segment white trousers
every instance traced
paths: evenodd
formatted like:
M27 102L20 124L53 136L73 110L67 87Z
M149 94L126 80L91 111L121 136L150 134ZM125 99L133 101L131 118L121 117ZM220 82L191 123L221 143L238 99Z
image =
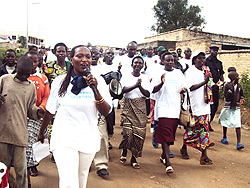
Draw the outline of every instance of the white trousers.
M88 154L80 152L71 148L61 148L53 151L53 153L56 163L59 175L59 187L62 188L86 188L88 175L90 166L95 154Z
M94 163L97 170L106 169L108 168L109 155L108 150L108 138L107 125L106 120L104 116L101 116L101 117L98 122L98 127L101 139L101 147L99 151L96 154L94 158Z

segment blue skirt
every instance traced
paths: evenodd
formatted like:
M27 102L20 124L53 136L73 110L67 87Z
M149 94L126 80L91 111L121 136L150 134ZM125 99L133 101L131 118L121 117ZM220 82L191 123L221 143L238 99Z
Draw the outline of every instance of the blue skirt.
M225 127L230 128L240 128L241 126L241 116L240 109L227 109L223 108L221 111L218 121L218 125L219 124Z

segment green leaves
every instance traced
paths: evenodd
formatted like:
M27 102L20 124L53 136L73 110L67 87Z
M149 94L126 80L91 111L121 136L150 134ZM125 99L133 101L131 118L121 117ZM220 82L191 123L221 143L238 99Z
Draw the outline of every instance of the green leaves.
M200 15L201 10L199 6L188 6L188 1L186 0L158 0L158 3L153 7L154 13L154 18L155 16L157 22L151 27L151 30L158 32L156 33L161 33L177 29L184 28L197 30L201 30L203 29L206 22L204 18Z

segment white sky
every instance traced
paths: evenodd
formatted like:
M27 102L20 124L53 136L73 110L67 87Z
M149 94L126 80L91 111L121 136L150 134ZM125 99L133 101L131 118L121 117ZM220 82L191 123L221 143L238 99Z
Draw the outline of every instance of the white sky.
M53 47L57 42L64 42L70 47L80 44L86 44L88 41L95 45L106 45L120 47L125 47L129 41L135 40L139 43L143 42L144 37L154 34L150 29L151 25L155 22L153 16L153 7L157 2L157 0L29 0L29 30L35 32L39 32L39 36L45 39L46 47L50 45ZM250 0L189 0L190 4L197 5L203 7L201 15L205 17L207 24L204 31L215 33L231 35L250 38L250 25L247 18L249 17L248 13L250 9ZM1 0L1 8L0 15L1 19L0 30L21 30L26 31L27 25L27 0Z

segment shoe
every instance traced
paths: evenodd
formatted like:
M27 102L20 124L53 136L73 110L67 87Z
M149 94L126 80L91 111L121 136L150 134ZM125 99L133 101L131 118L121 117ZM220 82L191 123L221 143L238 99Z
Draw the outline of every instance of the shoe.
M37 175L38 177L38 171L36 167L37 166L33 166L32 168L31 166L30 172L30 176L36 177Z
M109 176L109 171L108 173L107 169L101 169L97 171L98 176L102 177L103 178Z
M200 159L200 164L203 165L212 165L213 164L212 160L207 157L208 158L202 159Z
M169 152L169 158L174 158L174 154L170 151Z
M108 149L111 150L113 148L110 142L108 142Z
M221 142L224 144L229 144L229 143L227 139L228 138L225 138L221 139Z
M168 166L167 168L166 166L166 173L168 174L169 173L173 173L174 171L172 166Z
M135 169L140 169L140 167L139 163L135 162L136 163L131 163L131 166Z
M206 147L211 147L215 145L215 143L214 142L210 142L208 146Z
M180 154L181 152L182 159L189 159L189 156L186 152L185 154L181 148L180 150Z
M120 157L120 161L123 165L126 161L126 157L122 156Z
M244 148L244 145L242 143L238 143L237 146L237 150L240 150Z
M166 162L166 159L165 159L161 157L160 158L160 162L164 164L165 166Z

